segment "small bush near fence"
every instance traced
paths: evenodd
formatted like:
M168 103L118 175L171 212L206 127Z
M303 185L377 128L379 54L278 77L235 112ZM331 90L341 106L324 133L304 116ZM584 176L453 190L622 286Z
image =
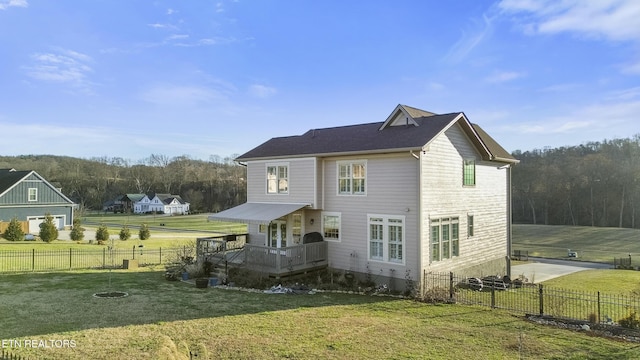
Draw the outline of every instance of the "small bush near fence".
M598 292L587 292L548 287L541 284L512 284L505 290L498 287L486 286L481 289L469 287L469 278L457 276L452 273L425 273L423 277L423 290L420 299L427 302L444 302L476 305L502 309L531 315L548 316L570 320L582 321L597 324L619 325L631 329L640 329L640 297L624 295L615 295Z

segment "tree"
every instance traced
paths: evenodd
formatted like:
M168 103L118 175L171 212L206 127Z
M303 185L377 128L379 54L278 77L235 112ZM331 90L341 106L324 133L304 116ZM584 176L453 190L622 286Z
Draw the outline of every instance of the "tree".
M145 240L150 238L150 231L148 225L145 223L140 226L139 235L139 239L141 240Z
M39 235L41 239L45 242L50 243L58 238L59 234L57 227L54 223L53 216L48 212L45 216L45 220L40 225L40 230Z
M100 224L100 225L97 230L95 235L95 239L99 245L100 245L104 244L108 239L109 241L109 232L107 226L104 224Z
M84 238L84 230L85 230L81 225L81 223L80 218L75 218L73 221L73 226L70 235L71 240L76 241L82 241Z
M126 241L127 240L131 237L131 233L130 230L127 225L123 225L122 229L120 231L119 236L120 240Z
M19 222L15 216L10 222L8 226L3 235L4 238L10 241L19 241L24 240L25 235Z

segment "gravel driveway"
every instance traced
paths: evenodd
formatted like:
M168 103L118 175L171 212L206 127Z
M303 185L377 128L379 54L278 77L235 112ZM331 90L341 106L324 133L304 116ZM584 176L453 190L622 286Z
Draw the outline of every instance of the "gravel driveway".
M547 259L539 258L529 258L531 262L524 264L516 265L512 266L511 273L511 278L513 279L517 278L521 275L524 275L530 282L537 283L558 277L585 270L594 269L605 269L612 268L612 266L608 264L585 262L570 260Z

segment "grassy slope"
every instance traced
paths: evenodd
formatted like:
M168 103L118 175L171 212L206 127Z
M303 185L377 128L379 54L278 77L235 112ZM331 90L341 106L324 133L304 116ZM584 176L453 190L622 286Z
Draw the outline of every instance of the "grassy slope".
M640 237L640 229L632 229L562 226L530 225L517 224L513 225L512 246L514 250L527 250L530 256L535 256L555 258L566 258L568 248L577 251L579 255L579 260L605 262L612 263L614 257L618 258L627 257L631 253L634 266L640 266L640 248L638 244Z
M203 358L230 359L317 358L338 359L401 358L424 359L458 359L463 358L486 359L635 359L638 345L591 337L586 334L532 324L505 312L469 306L431 305L392 298L320 293L313 295L271 295L219 289L197 289L192 285L180 282L166 282L158 272L115 272L97 272L14 275L5 276L0 284L0 339L69 339L77 342L74 349L10 349L14 353L37 358L62 359L113 358L160 359L188 359L186 348L196 352ZM130 296L119 299L99 299L92 297L93 293L108 290L128 291Z

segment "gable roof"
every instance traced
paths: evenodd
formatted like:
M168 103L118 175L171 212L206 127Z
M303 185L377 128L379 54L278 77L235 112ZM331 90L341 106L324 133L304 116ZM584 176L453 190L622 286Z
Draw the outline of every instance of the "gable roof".
M28 177L32 175L39 179L47 186L53 191L63 198L67 202L71 204L75 204L57 188L52 185L36 172L32 170L28 170L18 171L14 169L0 169L0 197L4 195L13 188L20 182Z
M186 204L186 202L182 199L180 195L164 194L157 193L149 195L148 196L149 199L152 199L157 196L159 200L165 204L170 204L174 199L178 201L181 204Z
M518 162L513 157L485 132L476 125L470 123L462 113L437 114L399 104L385 121L355 125L308 130L304 135L273 138L235 159L240 161L308 156L320 156L412 150L418 150L455 123L460 121L464 131L481 153L485 159L509 162ZM406 117L406 121L401 121L402 117Z

